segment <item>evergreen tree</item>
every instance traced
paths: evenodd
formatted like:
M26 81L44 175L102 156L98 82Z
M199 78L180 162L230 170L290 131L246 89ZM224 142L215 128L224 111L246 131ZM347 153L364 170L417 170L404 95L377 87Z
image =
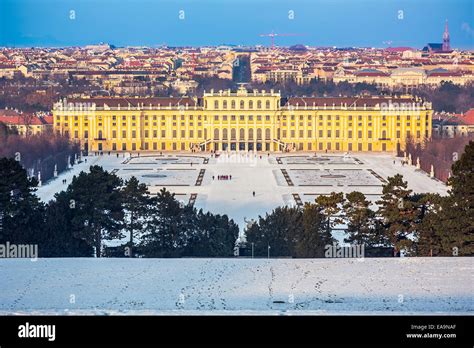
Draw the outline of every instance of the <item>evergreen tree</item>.
M275 256L291 256L295 254L295 248L297 241L298 234L302 232L302 210L297 208L292 208L286 207L278 207L264 217L259 216L259 220L246 230L247 242L254 243L254 251L256 256L267 256L269 245L270 247L270 255Z
M451 187L450 194L450 205L446 213L448 222L446 227L450 232L451 246L458 249L459 255L474 255L474 142L470 141L460 159L453 164L452 169L452 175L449 181Z
M362 244L368 247L379 247L388 245L388 241L382 230L380 223L375 216L375 212L370 207L370 202L368 201L363 193L354 191L350 193L346 194L346 201L343 207L344 213L347 223L347 237L344 242Z
M412 201L410 196L412 191L408 189L407 182L403 181L403 175L397 174L393 177L389 177L386 184L383 187L381 200L377 201L380 207L377 214L381 221L385 234L394 250L395 255L403 248L409 250L412 243L409 237L415 230L416 221L418 212L416 203Z
M190 256L221 257L228 257L233 255L235 244L239 233L239 229L236 223L225 215L214 215L209 212L205 213L201 210L196 214L194 209L196 221L194 225L195 229L193 231L187 244L185 255Z
M325 247L332 244L335 240L332 238L331 233L327 228L327 217L322 214L319 205L306 203L304 206L302 214L302 227L299 234L297 232L297 239L293 256L298 257L314 258L317 257L324 257L325 251Z
M452 254L450 243L445 243L443 242L448 236L446 235L445 222L447 217L445 211L446 205L448 198L435 194L425 194L419 199L420 209L420 214L416 228L416 256L448 256Z
M72 219L72 227L77 237L84 239L87 243L95 248L96 257L100 257L103 240L110 240L124 237L120 231L122 226L123 216L122 202L120 188L122 185L122 180L114 174L104 171L102 167L98 166L91 166L89 173L81 172L78 176L74 176L72 182L67 189L67 193L71 200L71 205L74 206L75 212Z
M331 234L331 231L334 226L343 222L341 218L337 215L341 212L342 205L344 204L344 196L342 192L337 193L332 191L329 195L322 195L317 197L315 201L317 206L320 211L326 218L326 225L327 233Z
M134 238L135 234L141 232L151 212L150 205L153 200L149 197L149 193L146 184L140 183L139 182L136 177L132 176L129 180L126 181L124 186L121 191L125 216L124 221L124 228L128 231L130 238L128 246L129 246L129 256L133 258Z
M93 255L93 249L85 240L78 238L74 235L74 229L72 222L77 211L70 196L67 192L63 191L55 194L55 200L50 201L46 207L45 218L45 227L42 233L42 241L39 253L41 257L89 257Z
M193 208L188 206L181 207L179 202L175 198L173 194L163 188L153 200L151 218L147 226L142 242L142 249L145 255L149 257L180 257L183 250L193 229Z

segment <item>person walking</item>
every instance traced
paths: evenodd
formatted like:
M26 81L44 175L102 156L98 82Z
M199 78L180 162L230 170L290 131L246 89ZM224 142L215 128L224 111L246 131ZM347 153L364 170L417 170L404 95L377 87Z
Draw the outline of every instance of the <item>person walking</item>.
M253 197L255 197L255 191L253 191Z

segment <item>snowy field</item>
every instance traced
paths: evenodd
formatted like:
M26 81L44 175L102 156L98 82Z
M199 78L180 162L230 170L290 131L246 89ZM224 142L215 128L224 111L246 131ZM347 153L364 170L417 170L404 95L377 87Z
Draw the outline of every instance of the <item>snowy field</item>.
M277 154L229 153L222 153L217 159L209 154L173 153L161 153L157 152L130 158L129 154L94 156L87 157L87 164L84 161L38 189L38 195L45 201L52 199L55 193L65 189L75 174L88 169L90 165L99 165L125 179L134 175L142 182L147 184L151 193L155 194L163 187L177 194L180 199L188 203L192 194L195 207L215 213L227 214L238 223L242 232L248 219L255 219L281 205L296 205L294 194L298 194L302 202L313 202L317 196L327 194L333 191L348 193L352 191L361 191L373 202L379 199L382 191L383 180L398 173L402 174L412 190L419 193L428 192L447 193L447 187L442 182L432 179L424 172L416 170L415 166L402 166L399 160L388 154L376 154L358 153L353 156L344 156L340 154L317 154L311 153ZM216 180L219 175L233 176L231 180ZM285 178L283 171L287 173L292 185ZM62 179L66 179L67 184L61 184Z
M40 259L33 261L26 259L0 259L0 315L11 314L241 314L333 315L342 314L410 314L423 315L446 314L474 314L474 266L472 258L453 257L447 258L323 259L179 259Z

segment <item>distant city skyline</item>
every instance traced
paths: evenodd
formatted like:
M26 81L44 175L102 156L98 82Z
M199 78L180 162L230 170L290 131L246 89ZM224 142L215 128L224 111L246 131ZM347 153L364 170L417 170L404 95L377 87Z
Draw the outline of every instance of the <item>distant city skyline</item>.
M278 33L292 33L300 35L275 38L275 45L288 46L299 44L314 46L361 47L388 47L407 46L420 49L428 43L441 43L446 18L448 21L452 48L474 49L473 0L403 0L399 1L355 0L204 0L200 1L186 0L94 0L0 0L0 46L15 47L43 46L48 47L81 46L103 42L119 46L214 46L224 44L251 46L258 45L271 46L271 39L259 34Z

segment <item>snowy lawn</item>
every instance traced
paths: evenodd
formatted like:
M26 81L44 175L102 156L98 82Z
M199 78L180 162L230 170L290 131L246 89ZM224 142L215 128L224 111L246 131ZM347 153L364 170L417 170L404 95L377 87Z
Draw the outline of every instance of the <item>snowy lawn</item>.
M25 259L0 259L0 314L256 314L441 314L474 314L474 258L453 257L449 258L417 258L341 259L102 259L39 259L35 262Z

